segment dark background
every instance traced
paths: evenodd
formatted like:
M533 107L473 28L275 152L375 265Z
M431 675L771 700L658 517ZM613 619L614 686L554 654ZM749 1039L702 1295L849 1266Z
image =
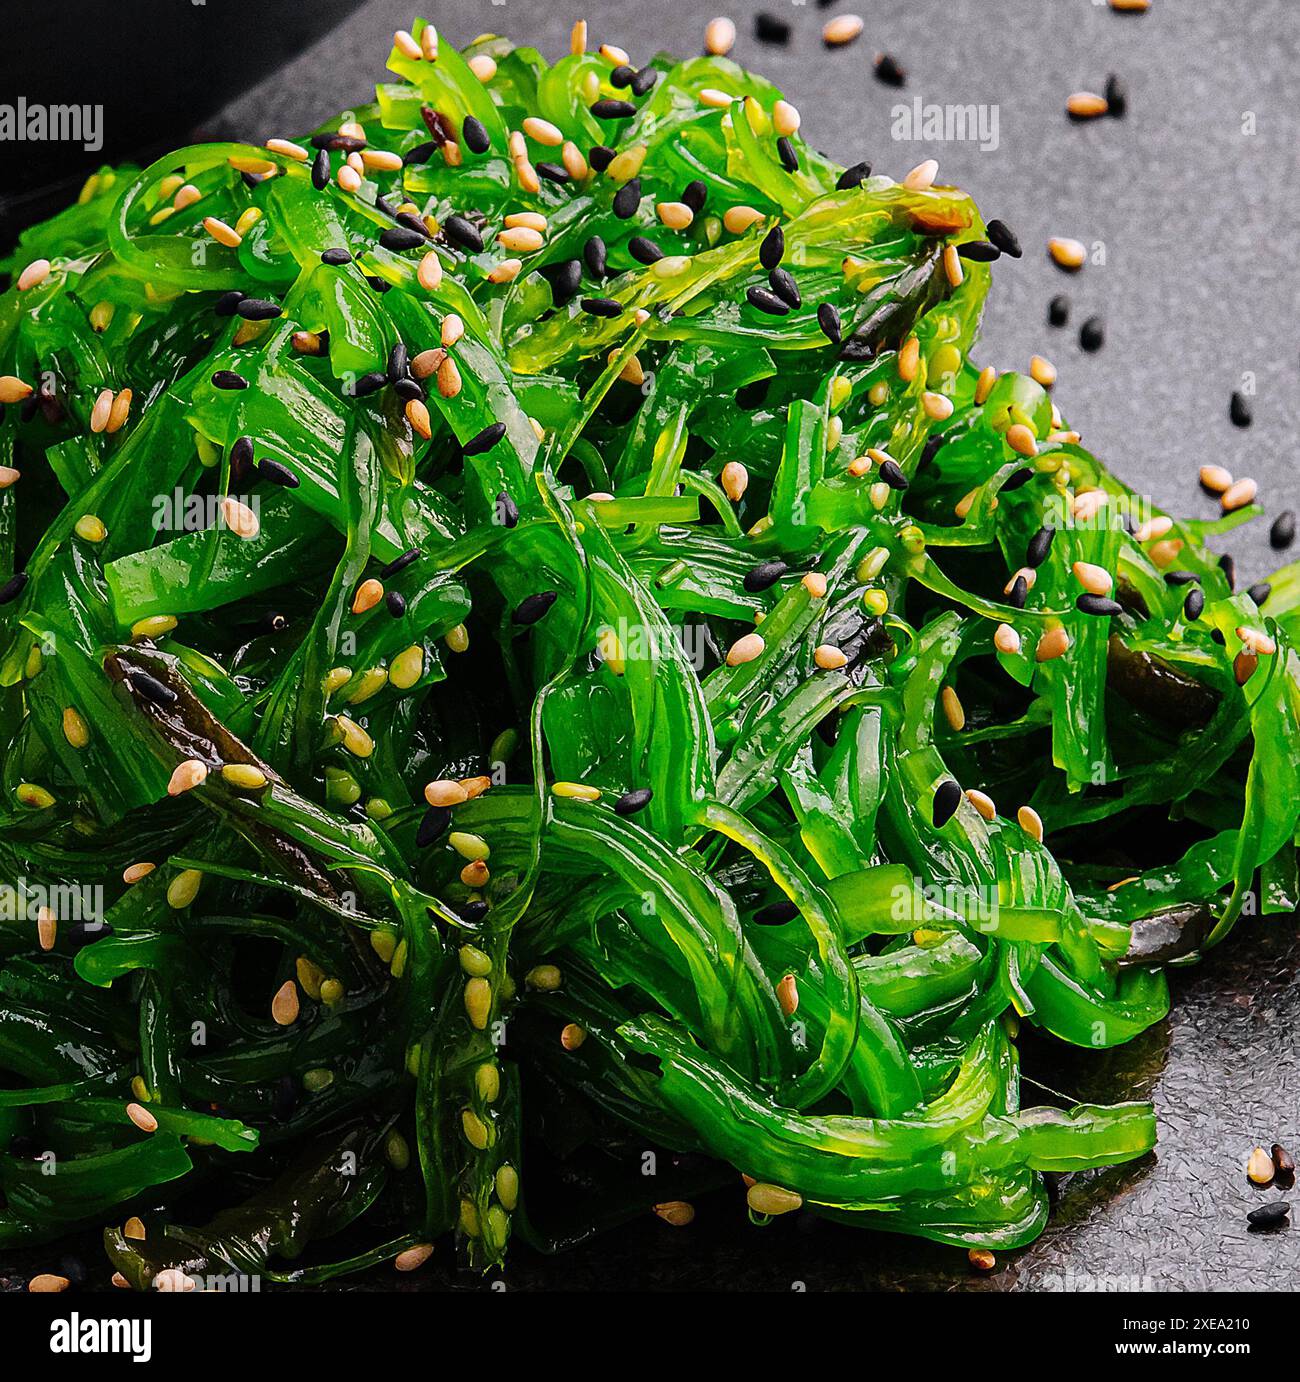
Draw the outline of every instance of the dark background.
M1295 469L1300 344L1295 327L1300 114L1292 78L1298 61L1294 0L1156 0L1146 15L1118 15L1097 0L856 0L868 28L853 47L827 52L819 34L825 19L855 6L769 0L589 0L573 11L521 0L447 0L426 14L458 45L489 29L560 57L578 12L589 18L591 43L616 42L642 62L663 47L681 56L700 49L705 22L724 8L741 31L733 57L769 75L803 111L805 137L843 163L863 158L896 178L927 156L940 159L940 182L958 183L1019 232L1026 257L998 264L978 360L1021 370L1036 351L1059 366L1058 405L1094 451L1155 502L1192 516L1213 517L1217 507L1195 485L1196 466L1211 460L1257 479L1268 516L1216 545L1235 552L1243 581L1261 580L1280 559L1268 549L1267 521L1300 498ZM792 1216L760 1231L746 1224L739 1193L706 1199L692 1228L674 1231L649 1217L554 1261L513 1253L506 1280L511 1287L852 1289L921 1287L989 1289L1273 1289L1295 1283L1300 1232L1249 1233L1244 1212L1278 1192L1251 1188L1242 1171L1251 1146L1279 1140L1300 1151L1300 1068L1292 1037L1300 1022L1295 921L1242 922L1227 945L1199 967L1175 975L1173 1018L1116 1053L1066 1052L1026 1037L1025 1070L1071 1100L1153 1097L1161 1120L1158 1153L1142 1163L1065 1180L1050 1228L1031 1249L1003 1258L993 1276L973 1277L962 1252ZM346 3L126 2L109 13L90 5L80 33L63 6L24 19L0 56L0 100L105 99L109 141L186 143L188 130L253 139L299 134L372 93L394 28L410 26L412 0L371 0L313 46L303 47ZM998 105L1000 147L893 141L890 107L918 96L927 102ZM1074 126L1063 112L1070 91L1099 89L1112 71L1128 85L1128 116ZM1104 245L1106 262L1069 277L1047 261L1043 242L1054 233ZM751 29L758 9L791 23L789 47L759 45ZM1228 422L1228 395L1244 383L1254 388L1254 426L1240 431ZM445 1280L441 1250L431 1269L397 1283L388 1272L361 1285L415 1289ZM891 52L909 73L902 92L874 80L872 56ZM1076 329L1090 315L1102 316L1108 339L1098 355L1080 352ZM1063 291L1073 304L1068 328L1047 326L1047 301ZM23 214L16 183L4 179L0 228ZM290 53L296 56L215 114L219 102ZM1025 1102L1060 1101L1026 1083Z

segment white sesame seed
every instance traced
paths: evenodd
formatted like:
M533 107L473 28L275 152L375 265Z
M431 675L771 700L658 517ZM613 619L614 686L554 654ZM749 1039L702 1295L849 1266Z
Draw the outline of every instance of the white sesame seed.
M1249 478L1243 478L1234 482L1221 496L1220 502L1224 512L1230 512L1250 504L1255 500L1258 488L1256 480Z
M747 488L749 480L747 468L740 462L730 461L723 466L720 476L720 482L724 491L733 502L739 502Z
M1089 593L1102 596L1108 595L1113 587L1113 579L1110 573L1101 566L1083 561L1075 561L1072 565L1072 570L1079 583Z
M778 99L773 106L771 115L774 130L778 136L791 136L797 132L801 124L801 115L798 109L790 103L782 99Z
M852 42L860 36L865 26L862 17L852 14L845 14L836 17L826 23L822 31L823 42L829 46L842 46Z
M732 667L750 662L762 654L765 648L765 642L760 634L752 632L739 637L728 651L726 657L726 664Z
M1044 837L1044 827L1040 816L1033 808L1027 805L1022 805L1017 812L1017 820L1022 829L1035 840L1041 843Z
M917 191L929 189L933 184L938 172L938 162L933 159L927 159L912 169L908 173L902 180L901 185L908 190Z
M564 141L563 132L554 124L540 117L530 116L524 119L522 123L522 129L527 136L537 142L546 146L559 147Z
M725 56L733 49L737 36L736 26L729 17L717 17L708 22L705 29L705 47L708 54L716 56Z
M1105 97L1092 92L1080 91L1071 94L1067 100L1066 107L1069 114L1077 119L1087 119L1099 117L1107 113L1109 107Z
M1058 265L1066 269L1077 270L1085 264L1087 254L1086 247L1079 240L1063 237L1052 237L1047 242L1049 254Z
M25 291L37 286L47 278L51 270L51 264L49 260L44 258L39 258L29 263L22 271L17 278L16 286L19 291Z
M1057 381L1057 369L1051 361L1039 355L1035 355L1031 357L1029 370L1031 378L1045 388L1051 388Z

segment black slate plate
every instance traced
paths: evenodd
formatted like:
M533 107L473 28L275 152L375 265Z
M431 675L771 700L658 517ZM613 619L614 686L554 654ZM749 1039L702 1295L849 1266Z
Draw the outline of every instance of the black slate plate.
M740 27L736 58L765 72L802 108L805 134L844 163L865 157L896 177L929 155L986 210L1017 226L1027 257L998 267L979 358L1022 368L1032 352L1048 354L1061 369L1057 401L1087 441L1139 490L1184 513L1212 517L1213 505L1195 487L1195 465L1209 458L1257 478L1270 515L1300 500L1293 464L1300 413L1293 280L1300 244L1293 189L1300 111L1285 93L1300 56L1289 0L1183 5L1157 0L1149 14L1129 18L1083 0L871 0L866 35L851 48L828 54L817 35L831 8L777 0L590 0L582 6L595 41L617 41L641 61L665 45L682 54L697 47L705 22L724 7ZM973 1276L962 1252L888 1235L859 1233L799 1216L754 1230L731 1190L702 1199L695 1225L674 1231L648 1215L560 1258L513 1250L505 1280L522 1289L935 1290L1274 1289L1300 1268L1300 1234L1248 1232L1245 1212L1282 1192L1251 1187L1242 1171L1251 1146L1300 1140L1300 1068L1292 1038L1300 1022L1295 919L1248 920L1203 964L1174 973L1172 1018L1127 1047L1111 1052L1076 1051L1023 1036L1029 1103L1153 1097L1161 1124L1157 1153L1134 1165L1063 1179L1044 1237L987 1276ZM413 16L408 0L377 0L208 122L204 134L259 138L302 131L366 95L379 79L387 36ZM456 43L493 28L559 57L575 11L444 0L433 17ZM998 109L998 147L892 139L896 106L922 102L984 104ZM1076 127L1063 114L1068 92L1099 87L1113 70L1129 85L1128 117ZM126 90L142 117L160 113L180 144L201 110L174 101L157 75ZM409 1278L379 1271L339 1288L421 1290L460 1284L443 1249L426 1270ZM1067 280L1042 252L1048 234L1071 235L1103 248L1106 260ZM1278 563L1259 521L1230 540L1247 582ZM302 42L299 6L290 20L257 6L258 44L284 54ZM756 11L778 14L794 31L788 49L758 44L751 34ZM1255 425L1238 431L1227 420L1228 393L1244 384L1255 389ZM909 72L903 90L877 83L870 68L875 51L892 52ZM1093 313L1105 317L1108 342L1096 355L1078 349L1076 325ZM1071 328L1047 327L1047 301L1062 291L1073 300ZM114 28L142 43L145 31L129 10L115 12ZM209 6L231 28L235 7Z

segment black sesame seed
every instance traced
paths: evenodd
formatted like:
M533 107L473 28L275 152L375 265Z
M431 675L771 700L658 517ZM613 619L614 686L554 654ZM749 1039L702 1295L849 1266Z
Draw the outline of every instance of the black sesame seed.
M785 246L785 241L783 229L779 224L773 226L764 237L759 249L759 261L763 268L771 270L779 264L784 256Z
M781 136L776 142L777 154L783 168L788 172L793 173L799 170L799 160L792 142L788 136Z
M221 295L213 305L214 314L219 317L229 317L234 315L246 295L238 290L231 290Z
M1210 637L1212 642L1219 646L1224 646L1226 641L1223 632L1216 627L1210 630Z
M263 458L258 464L257 469L258 477L270 483L282 487L295 489L300 486L300 478L286 466L270 458Z
M385 280L376 276L367 275L366 280L368 284L377 294L382 295L387 293L391 289L392 285Z
M1281 550L1290 546L1294 542L1296 531L1296 516L1294 511L1286 510L1280 514L1271 526L1269 537L1271 546L1275 550Z
M254 465L254 443L249 436L241 436L230 446L229 461L232 479L236 482L241 482Z
M455 132L448 120L440 112L426 104L421 106L421 116L432 138L440 147L455 139Z
M424 239L430 238L428 228L423 220L413 212L396 212L394 218L398 224L418 234Z
M521 626L529 626L536 623L547 613L558 597L558 591L548 590L529 595L515 608L512 617L514 624Z
M638 96L644 95L651 90L658 80L660 74L656 68L648 67L639 70L633 78L631 84L631 91Z
M744 589L750 593L758 593L768 589L787 573L789 568L785 560L773 559L759 564L746 573L743 579Z
M1179 586L1193 583L1199 581L1199 575L1193 571L1185 570L1175 570L1165 572L1164 579L1167 584L1173 586Z
M490 138L486 127L476 118L468 115L462 123L462 139L465 145L472 153L479 154L486 152L490 145Z
M539 176L549 181L559 183L565 183L570 180L570 176L566 168L561 165L550 162L540 162L535 165L535 170Z
M215 388L225 390L235 390L248 388L248 381L242 376L233 371L223 369L215 371L211 377L212 384Z
M484 247L482 237L478 229L471 221L460 215L453 215L448 217L442 226L443 235L453 244L472 253L481 253Z
M1091 593L1085 593L1078 596L1075 603L1078 610L1083 613L1096 616L1112 617L1122 613L1123 607L1119 602L1107 597Z
M1103 93L1108 104L1107 114L1116 118L1123 118L1127 110L1127 89L1124 83L1117 75L1112 73L1107 77Z
M1022 251L1020 243L1014 232L1000 219L996 219L987 223L987 231L989 240L1003 253L1014 258L1022 258Z
M393 618L400 618L405 615L407 605L406 598L399 591L387 591L385 598L386 609Z
M892 459L886 459L881 462L878 468L879 477L892 489L899 491L907 490L909 482L898 463Z
M548 266L541 271L550 284L553 304L558 307L568 302L580 290L582 275L582 262L577 259L570 259Z
M842 331L840 315L836 305L825 301L817 308L817 318L818 324L823 333L832 344L839 344L842 337Z
M1263 581L1251 586L1247 593L1254 603L1258 606L1263 606L1270 597L1272 588L1269 582Z
M404 402L415 400L424 401L427 397L427 391L419 381L408 376L393 382L392 387L396 395Z
M1242 428L1250 426L1253 419L1251 407L1245 396L1237 390L1231 396L1229 413L1232 423L1236 426Z
M79 950L98 940L110 937L114 934L114 928L109 924L101 920L76 923L65 930L63 936L73 950Z
M1068 323L1070 312L1070 301L1065 295L1056 295L1049 301L1047 318L1048 324L1054 327L1063 327ZM1080 343L1083 344L1083 336L1081 331Z
M329 153L325 148L321 148L313 160L311 171L311 181L316 190L323 190L328 184L330 180L330 160Z
M778 46L787 46L791 36L791 28L790 24L768 13L760 13L755 17L754 28L754 36L759 42Z
M641 197L641 184L639 178L632 178L619 189L612 200L612 209L616 217L620 219L628 219L636 212L639 206Z
M345 135L337 131L313 136L310 142L315 148L348 153L359 152L367 147L366 139L354 136Z
M929 437L924 445L921 456L921 462L926 465L933 461L941 448L945 445L947 438L944 434L937 434Z
M442 147L437 141L429 140L414 146L403 155L403 163L407 166L422 164L426 163Z
M465 456L471 456L481 454L493 448L506 433L506 423L497 421L491 424L483 429L463 445L462 451Z
M858 187L871 174L871 163L861 161L845 169L838 179L835 185L837 190L846 190Z
M390 352L386 371L388 380L395 384L409 373L409 351L405 344L399 340L392 348Z
M958 244L957 249L958 256L973 262L992 262L1000 258L1001 252L998 247L985 240L974 240Z
M1092 353L1100 349L1104 343L1105 337L1104 325L1100 317L1091 317L1084 322L1080 329L1079 342L1080 346L1085 352Z
M352 258L351 252L344 248L331 248L322 252L320 256L322 262L331 266L338 266L351 262Z
M434 843L449 827L452 818L450 808L438 806L431 806L425 812L416 831L415 843L418 848L425 848Z
M1038 531L1030 540L1027 547L1026 564L1032 568L1037 568L1045 561L1050 551L1055 534L1055 527L1045 526Z
M355 397L362 397L374 393L381 389L388 383L387 372L378 370L363 375L356 380L353 386L352 392Z
M397 574L420 558L421 552L419 548L411 548L406 551L382 568L379 574L381 580L386 580Z
M781 316L787 315L790 309L788 304L768 289L755 285L748 289L746 295L749 304L765 314Z
M487 902L480 899L463 903L458 909L458 913L462 920L472 923L482 920L487 914L489 907Z
M513 498L507 491L500 491L495 498L495 514L498 524L507 528L513 528L517 525L519 517L518 507Z
M127 674L125 679L130 690L142 699L162 708L170 708L178 702L177 693L147 672L134 671Z
M634 236L628 242L628 249L633 258L644 265L650 265L665 257L663 252L654 242L643 236Z
M591 115L600 120L620 120L630 118L636 114L636 106L631 102L614 98L604 98L595 102L590 108Z
M874 68L876 78L884 84L897 87L903 86L906 81L906 71L893 56L883 53L876 56Z
M962 801L963 793L958 783L952 779L945 779L935 790L932 806L932 822L935 828L941 828L954 814Z
M799 915L798 907L793 901L787 899L769 904L757 910L752 918L755 923L761 925L779 925L787 923Z
M1001 488L1002 493L1013 492L1020 488L1033 478L1035 472L1031 468L1022 467L1008 475Z
M389 199L381 195L376 195L375 200L375 207L391 218L396 218L396 209Z
M606 146L597 145L590 149L588 155L588 164L597 172L602 172L606 170L616 155L616 151Z
M613 807L615 813L621 816L628 816L638 813L648 805L654 795L652 789L646 788L630 790L615 801Z
M581 306L584 311L595 316L611 318L621 315L624 309L616 300L609 298L593 298L589 297L581 299Z
M609 77L610 84L617 89L625 89L629 87L636 74L636 69L626 64L620 64L613 69Z
M793 309L799 309L802 304L801 294L795 279L785 268L778 266L769 272L769 283L774 293Z
M690 182L682 192L680 200L696 214L702 210L707 200L707 188L704 182L698 179Z
M1236 569L1234 557L1229 553L1219 555L1218 563L1227 581L1230 590L1235 590L1236 582Z
M428 239L427 232L419 231L404 225L390 227L382 232L379 238L380 246L390 251L401 252L423 246ZM480 237L478 248L482 249L482 242Z
M1279 1200L1270 1202L1248 1213L1246 1217L1251 1227L1255 1229L1267 1229L1274 1228L1285 1222L1289 1214L1289 1203Z
M1007 603L1012 607L1018 609L1024 608L1028 592L1028 584L1026 578L1022 575L1017 575L1014 580L1007 596Z
M598 236L591 236L583 247L583 259L590 274L597 278L605 278L607 271L607 251L604 241Z
M20 572L11 577L0 586L0 605L5 605L14 601L21 593L30 578L26 572Z

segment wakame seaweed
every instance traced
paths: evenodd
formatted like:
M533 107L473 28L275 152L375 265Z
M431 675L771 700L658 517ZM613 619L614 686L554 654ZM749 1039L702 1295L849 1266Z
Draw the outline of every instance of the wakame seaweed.
M1151 1105L1022 1108L1016 1035L1022 1022L1091 1049L1128 1042L1168 1010L1161 965L1222 941L1243 909L1293 909L1300 786L1300 575L1238 594L1205 539L1259 512L1250 504L1212 525L1169 518L1090 455L1036 378L971 361L993 265L1016 240L925 164L899 181L819 155L773 86L716 55L632 69L611 49L544 59L493 36L458 51L420 21L394 45L376 101L296 141L202 144L90 177L76 205L22 234L0 304L0 901L0 1247L101 1227L114 1269L136 1288L233 1270L308 1283L387 1260L414 1266L445 1236L476 1270L502 1263L512 1235L546 1247L586 1232L530 1218L530 1156L659 1149L702 1156L759 1220L802 1206L839 1220L983 1249L1028 1243L1049 1215L1042 1176L1139 1158L1156 1142ZM692 1210L646 1176L638 1202L587 1213L589 1227L640 1210L683 1224ZM213 1205L197 1224L172 1206Z

